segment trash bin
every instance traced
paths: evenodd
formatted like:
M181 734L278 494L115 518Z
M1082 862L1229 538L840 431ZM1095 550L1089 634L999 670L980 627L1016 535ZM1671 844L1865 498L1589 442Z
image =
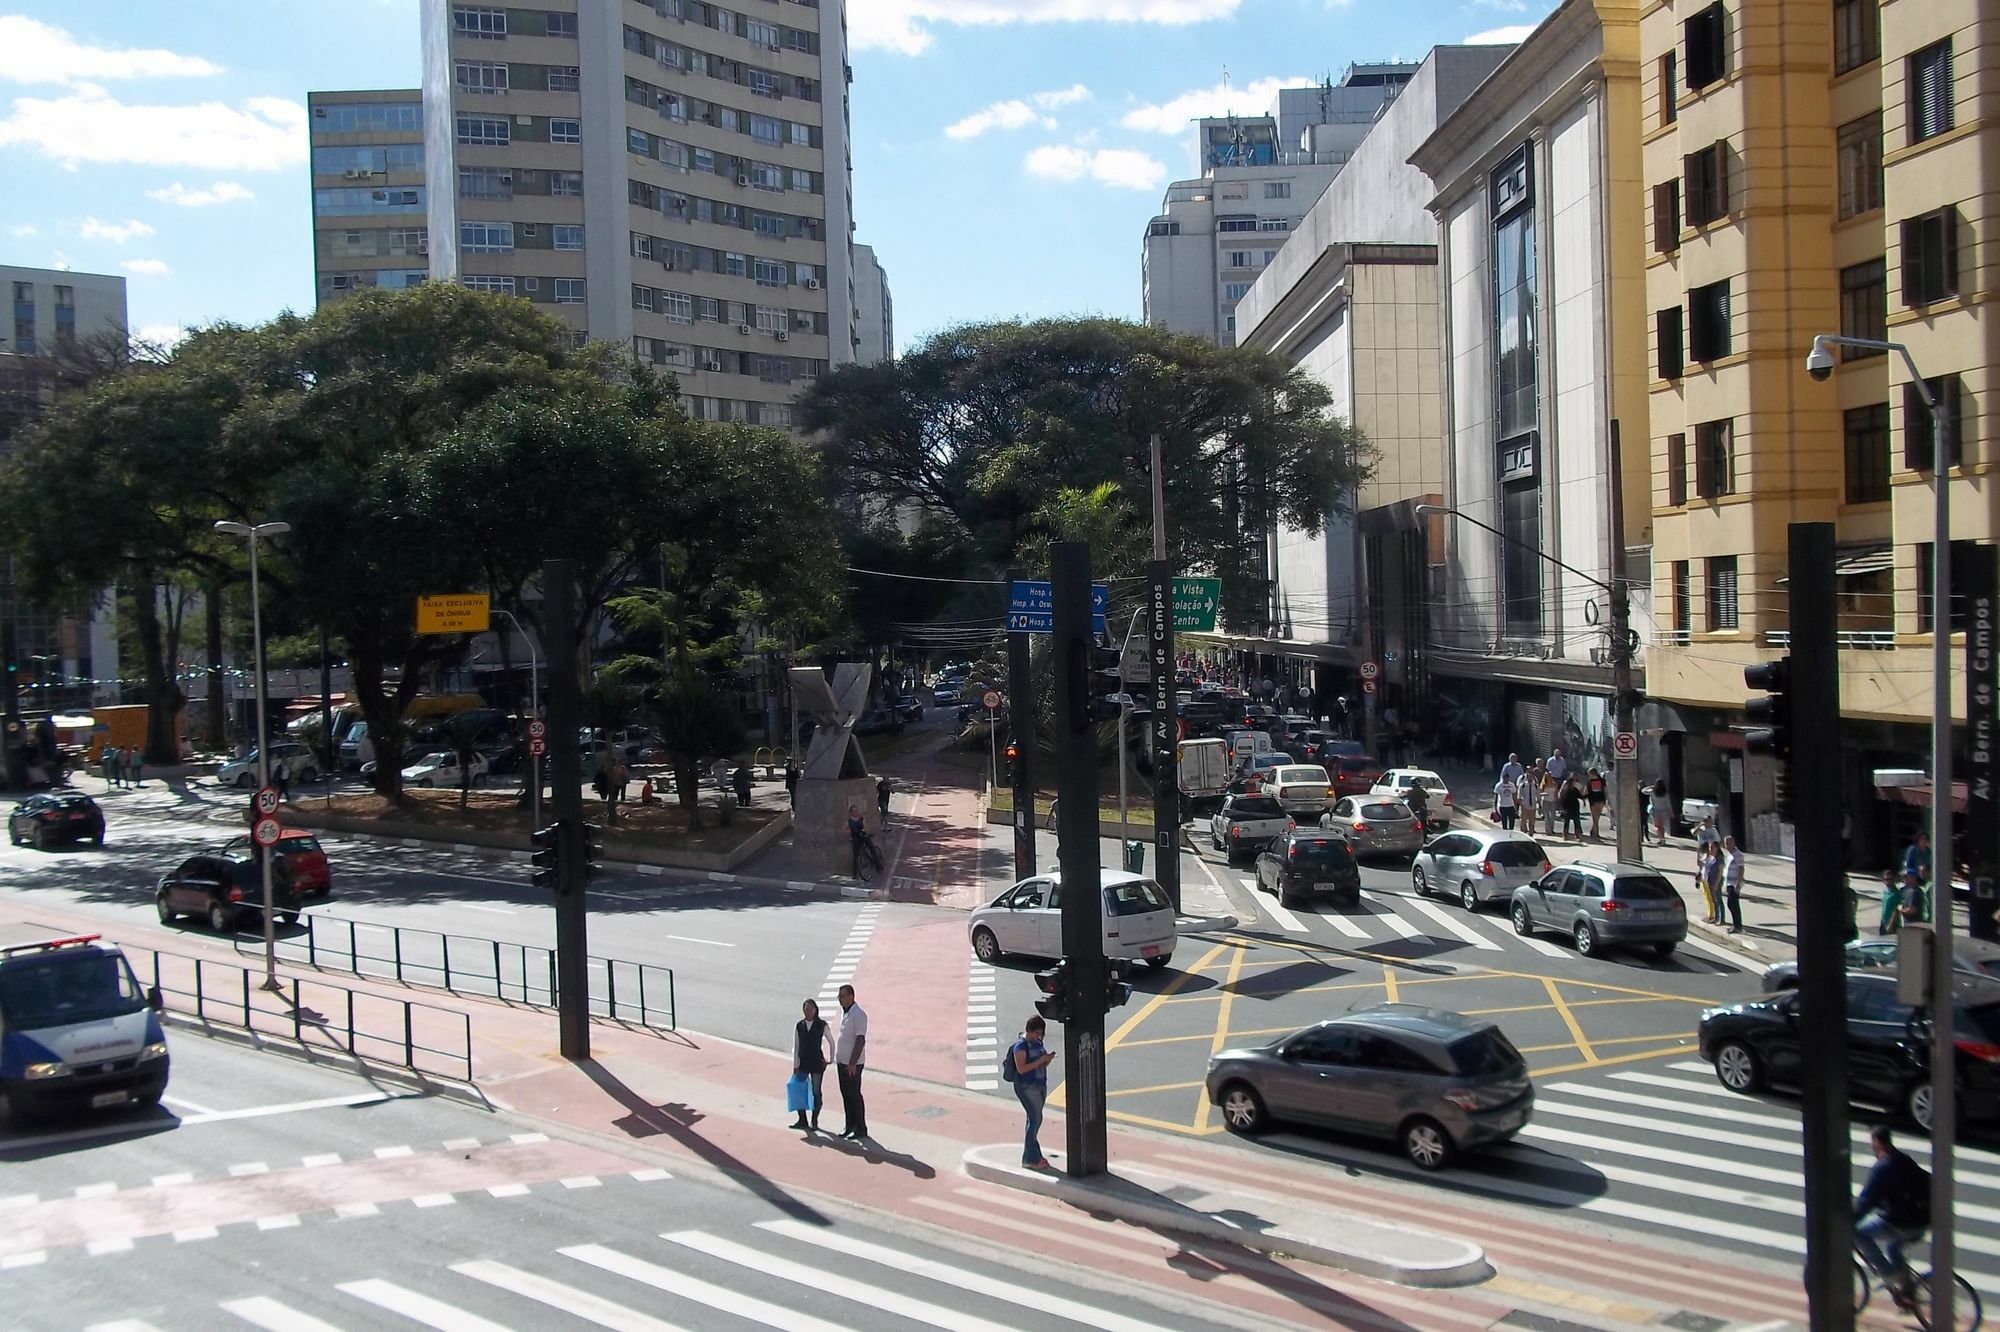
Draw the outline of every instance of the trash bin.
M1124 868L1129 872L1143 875L1146 849L1146 842L1136 839L1126 840L1124 847Z

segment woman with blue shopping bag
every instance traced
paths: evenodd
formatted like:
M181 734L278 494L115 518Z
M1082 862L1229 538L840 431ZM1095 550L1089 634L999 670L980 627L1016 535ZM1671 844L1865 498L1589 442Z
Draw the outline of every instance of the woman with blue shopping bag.
M816 1000L808 999L803 1002L803 1017L795 1026L793 1071L787 1086L787 1109L797 1115L792 1128L817 1132L823 1102L822 1091L823 1075L832 1058L832 1042L828 1024L820 1018Z

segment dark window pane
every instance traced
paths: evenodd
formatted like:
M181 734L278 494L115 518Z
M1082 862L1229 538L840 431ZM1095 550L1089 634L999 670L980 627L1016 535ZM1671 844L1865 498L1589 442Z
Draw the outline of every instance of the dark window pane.
M1955 209L1948 207L1901 223L1903 304L1913 306L1942 300L1958 293L1957 236L1957 214Z
M1881 113L1877 111L1840 126L1837 138L1839 197L1838 217L1842 220L1881 208L1883 203L1883 181Z
M1680 89L1678 85L1678 61L1677 52L1670 50L1660 56L1658 64L1660 79L1659 104L1659 117L1661 125L1672 124L1677 120L1677 102Z
M1685 370L1684 357L1683 309L1678 305L1656 311L1656 335L1659 378L1671 380L1681 378Z
M1725 281L1695 288L1689 292L1688 313L1688 350L1690 358L1697 362L1707 362L1731 355L1732 344L1730 282Z
M1653 212L1654 247L1657 253L1674 253L1680 247L1680 182L1675 180L1661 183L1653 187Z
M1933 543L1920 543L1917 548L1918 570L1918 633L1930 633L1934 628L1935 572L1933 565ZM1963 591L1963 579L1958 577L1974 557L1978 543L1970 540L1956 540L1951 543L1955 591L1952 597L1951 629L1955 632L1965 631L1968 624L1968 604Z
M1739 628L1738 577L1738 561L1736 556L1710 557L1706 562L1707 570L1707 629L1711 632L1731 630Z
M1915 384L1906 382L1903 391L1904 465L1911 470L1928 472L1933 469L1935 450L1932 416ZM1929 378L1924 382L1945 413L1952 434L1948 442L1947 466L1957 466L1966 455L1964 440L1969 424L1960 408L1961 390L1959 376L1953 375Z
M1668 504L1681 505L1687 502L1688 484L1686 437L1685 433L1675 433L1666 438L1666 451L1668 475Z
M1886 267L1884 260L1874 260L1841 270L1841 332L1844 336L1881 340L1886 339L1887 321ZM1842 360L1854 360L1886 354L1878 349L1842 347Z
M1673 629L1685 633L1692 629L1691 597L1691 562L1683 560L1674 562L1672 575L1673 583Z
M1840 75L1880 57L1880 20L1877 0L1834 0L1834 72Z
M1700 498L1713 498L1734 492L1732 421L1725 419L1698 424L1695 429L1696 490Z
M1723 78L1728 71L1727 28L1727 10L1718 2L1684 22L1685 63L1687 88L1697 91Z
M1508 540L1503 543L1503 565L1505 608L1505 632L1511 636L1536 636L1542 632L1542 563L1541 558L1540 487L1535 481L1506 483L1502 488L1503 530Z
M1954 127L1952 40L1947 38L1910 55L1907 60L1907 73L1909 142L1914 144L1947 132Z
M1888 405L1883 402L1845 411L1843 420L1846 503L1853 504L1881 502L1889 499L1890 454Z

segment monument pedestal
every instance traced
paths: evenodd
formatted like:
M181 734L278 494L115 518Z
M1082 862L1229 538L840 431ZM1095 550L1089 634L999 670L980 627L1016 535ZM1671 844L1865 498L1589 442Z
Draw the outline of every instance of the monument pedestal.
M886 863L887 851L881 839L881 818L874 778L818 779L807 777L797 783L792 831L793 844L802 863L822 876L851 876L853 865L847 826L849 805L857 806Z

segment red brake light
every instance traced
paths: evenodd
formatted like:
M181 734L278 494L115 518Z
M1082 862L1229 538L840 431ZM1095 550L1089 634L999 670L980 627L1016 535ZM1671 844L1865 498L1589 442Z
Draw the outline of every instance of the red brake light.
M1617 900L1608 898L1602 901L1600 908L1603 913L1610 914L1623 908L1623 904Z
M1367 822L1358 820L1352 825L1354 831L1358 833L1365 833L1368 828Z
M1955 1046L1960 1053L1985 1062L2000 1062L2000 1044L1960 1039L1955 1041Z
M1287 859L1291 861L1296 861L1298 850L1297 844L1293 843L1288 848L1287 855Z
M1496 873L1491 860L1481 862L1479 866L1480 873L1484 876L1489 877L1495 877Z
M1541 872L1546 873L1552 869L1552 862L1545 858L1541 865Z
M230 902L240 902L243 897L242 890L238 887L231 887L228 895Z
M1240 825L1233 824L1228 827L1227 836L1232 839L1238 838L1241 833L1241 829Z

